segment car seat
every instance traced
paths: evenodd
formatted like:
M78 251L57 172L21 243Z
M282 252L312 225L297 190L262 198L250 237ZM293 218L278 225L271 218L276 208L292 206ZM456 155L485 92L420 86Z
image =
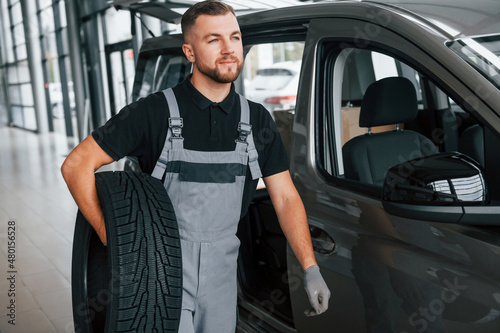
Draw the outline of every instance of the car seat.
M359 127L368 127L368 133L353 138L346 143L342 149L344 164L345 178L379 186L383 184L386 172L390 167L415 158L436 154L438 150L432 141L417 132L399 129L396 125L396 130L379 133L371 133L371 127L404 123L415 120L418 110L417 98L415 88L411 81L403 77L388 77L372 83L367 89L362 102L359 120Z

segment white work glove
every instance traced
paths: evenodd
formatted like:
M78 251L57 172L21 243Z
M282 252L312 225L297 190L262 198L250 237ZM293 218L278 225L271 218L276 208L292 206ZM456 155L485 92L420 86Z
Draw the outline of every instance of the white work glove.
M312 308L308 309L304 312L306 316L313 316L318 315L324 312L328 309L328 304L330 296L330 291L327 286L321 274L317 265L313 265L308 268L304 273L304 286L310 302Z

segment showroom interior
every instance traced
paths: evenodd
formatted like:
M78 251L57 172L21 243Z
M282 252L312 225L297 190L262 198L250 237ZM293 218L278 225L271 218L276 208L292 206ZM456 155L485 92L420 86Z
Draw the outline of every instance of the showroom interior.
M130 102L137 54L144 39L180 31L179 18L188 6L196 2L191 0L164 0L162 7L171 12L172 20L167 23L151 16L127 10L128 5L140 1L72 0L0 0L0 226L0 265L0 305L3 310L10 300L7 292L12 286L7 278L15 274L15 288L16 314L15 325L9 322L8 311L0 311L0 332L74 332L71 298L71 257L77 208L60 174L60 167L68 153L84 138ZM295 5L299 0L268 1L225 1L236 9L237 13ZM109 169L120 167L112 164Z

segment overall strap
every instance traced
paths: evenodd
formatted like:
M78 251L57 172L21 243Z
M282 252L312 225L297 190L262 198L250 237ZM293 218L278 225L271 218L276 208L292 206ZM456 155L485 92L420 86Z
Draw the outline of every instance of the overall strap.
M248 102L246 98L238 93L240 99L241 109L241 116L239 126L238 124L239 137L236 141L236 150L245 150L248 152L249 158L248 164L253 180L260 178L262 175L260 167L258 163L258 153L256 149L251 128L250 119L250 110Z
M172 89L168 88L163 91L167 101L169 108L170 113L169 124L169 130L167 135L167 139L172 142L172 148L179 149L183 148L183 140L182 134L183 120L180 116L178 105L174 94Z
M164 145L162 151L153 171L152 174L153 177L161 180L166 171L167 157L169 148L183 149L183 139L182 134L183 120L180 116L178 105L174 94L172 89L168 88L163 91L168 105L170 114L169 121L169 127Z

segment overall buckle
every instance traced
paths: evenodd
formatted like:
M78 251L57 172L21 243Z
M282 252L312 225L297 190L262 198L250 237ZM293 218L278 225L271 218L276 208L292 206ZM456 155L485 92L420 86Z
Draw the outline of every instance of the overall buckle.
M170 117L169 120L169 128L171 129L172 133L172 138L170 139L178 139L182 138L183 119L178 117Z
M248 136L251 132L252 125L246 123L240 122L239 122L238 126L239 138L234 141L243 143L248 144L247 139Z

